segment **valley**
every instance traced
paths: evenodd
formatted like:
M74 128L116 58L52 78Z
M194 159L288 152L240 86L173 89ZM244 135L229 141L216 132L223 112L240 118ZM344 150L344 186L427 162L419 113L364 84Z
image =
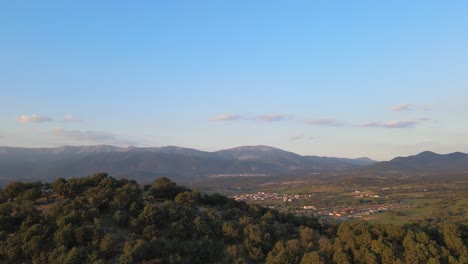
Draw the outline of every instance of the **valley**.
M416 221L429 221L468 222L468 216L468 183L468 173L456 173L443 175L431 173L422 173L381 176L355 174L343 172L317 175L272 177L232 177L228 179L209 179L192 183L191 186L200 186L201 190L208 192L217 192L225 194L235 199L300 215L314 216L327 221L337 221L361 219L379 223L391 223L406 224Z

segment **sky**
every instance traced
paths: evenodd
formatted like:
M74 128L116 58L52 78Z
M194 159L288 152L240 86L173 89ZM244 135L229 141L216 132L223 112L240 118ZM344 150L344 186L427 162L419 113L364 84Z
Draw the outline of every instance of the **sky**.
M213 151L245 145L268 145L304 155L311 155L355 158L364 156L379 160L387 160L397 156L406 156L429 150L441 153L468 152L468 1L293 1L52 1L1 1L0 10L0 145L19 147L47 147L102 144L121 146L156 147L170 145Z

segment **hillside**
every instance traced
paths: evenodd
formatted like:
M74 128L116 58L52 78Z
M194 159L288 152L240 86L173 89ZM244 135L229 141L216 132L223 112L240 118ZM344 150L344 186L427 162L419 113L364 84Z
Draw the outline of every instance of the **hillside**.
M313 218L288 214L255 205L251 205L216 194L208 195L182 187L166 178L159 178L150 185L142 187L136 182L125 179L118 180L105 174L97 174L90 177L59 179L50 184L13 182L0 191L0 263L49 263L54 264L105 263L162 263L194 264L217 263L283 263L287 264L334 263L467 263L467 228L460 225L441 223L434 225L413 224L406 226L397 226L390 224L374 224L362 221L335 224L320 222Z

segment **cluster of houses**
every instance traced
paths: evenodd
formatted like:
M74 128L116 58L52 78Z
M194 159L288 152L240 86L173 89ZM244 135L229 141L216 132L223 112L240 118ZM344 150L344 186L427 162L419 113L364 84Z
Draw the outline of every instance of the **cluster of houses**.
M281 200L285 202L289 202L301 200L311 199L315 195L309 194L284 194L274 193L256 192L258 193L254 193L248 194L250 193L233 196L233 198L237 201L255 201L276 200Z
M368 197L379 198L379 195L373 194L371 194L363 192L357 190L350 194L357 197Z
M390 210L392 206L390 205L370 205L366 206L361 206L349 207L339 208L327 209L318 211L313 215L318 216L324 216L341 217L345 216L352 217L361 217L365 215L371 215L376 213L383 212Z
M380 205L364 205L344 207L334 208L316 208L313 206L304 206L303 209L301 208L295 210L295 214L299 214L312 215L318 217L328 217L344 219L349 218L359 218L369 216L374 214L393 210L397 209L410 208L411 206L407 204L382 204Z
M395 204L375 204L361 205L342 207L331 207L319 208L313 205L292 206L285 204L278 204L269 206L267 207L274 209L292 211L296 214L302 214L319 217L329 217L342 219L366 217L378 213L396 209L407 208L409 205ZM274 200L286 202L302 201L302 205L306 201L311 201L318 194L287 194L258 192L256 193L249 193L232 196L237 201L249 201L253 202L258 201L270 201ZM368 197L379 198L380 195L356 191L351 194L357 198L362 197Z

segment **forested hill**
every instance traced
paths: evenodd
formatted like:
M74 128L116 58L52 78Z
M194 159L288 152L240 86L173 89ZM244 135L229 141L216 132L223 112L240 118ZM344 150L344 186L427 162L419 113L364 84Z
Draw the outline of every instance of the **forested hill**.
M235 263L453 263L468 263L467 242L468 234L466 225L431 222L402 226L373 224L368 222L346 222L339 225L322 223L312 218L300 217L236 201L217 194L208 195L180 186L166 178L160 178L152 184L142 187L132 180L116 179L105 174L98 174L93 176L81 178L59 179L50 184L13 182L4 187L0 194L0 263L7 263Z

